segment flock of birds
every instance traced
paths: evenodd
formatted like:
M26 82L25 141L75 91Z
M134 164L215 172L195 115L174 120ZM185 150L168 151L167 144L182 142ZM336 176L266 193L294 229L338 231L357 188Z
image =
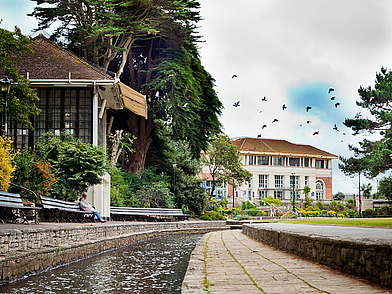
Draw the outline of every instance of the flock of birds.
M233 107L240 107L240 101L237 101L233 103ZM334 124L333 128L332 129L336 131L339 131L337 124ZM320 130L316 130L312 135L315 136L320 134ZM286 104L282 104L282 110L284 111L288 108ZM328 89L328 93L331 94L331 92L335 91L335 89L331 87ZM312 109L312 108L313 107L308 105L305 110L308 112ZM334 106L337 108L340 106L340 102L335 102ZM361 113L360 112L355 115L355 118L359 118L361 117ZM336 101L336 98L337 97L333 96L329 99L332 101ZM267 100L266 96L260 99L262 100L260 101L266 102ZM265 123L261 128L262 130L268 127ZM280 121L276 118L274 118L272 122L273 123ZM307 120L305 124L311 124L312 122L311 120ZM258 133L257 138L261 138L262 136L263 135L259 134ZM233 79L237 77L237 75L233 75L232 78ZM344 137L347 134L343 132ZM300 127L302 127L302 124L300 124ZM340 141L343 142L343 140ZM261 110L260 113L262 112Z

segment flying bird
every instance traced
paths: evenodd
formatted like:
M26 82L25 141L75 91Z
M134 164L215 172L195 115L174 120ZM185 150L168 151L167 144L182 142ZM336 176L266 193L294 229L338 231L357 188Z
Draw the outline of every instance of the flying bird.
M238 76L234 74L232 77L232 79L237 77Z
M346 135L346 133L343 133L343 135Z
M267 127L267 125L263 125L262 128L263 129Z
M308 112L312 107L311 106L307 106L306 108L306 112Z
M335 100L336 97L334 96L329 99L331 100Z
M267 101L266 97L265 96L260 100L263 101Z
M278 122L278 119L275 118L272 122L272 123L277 122Z
M286 109L287 109L287 107L284 103L282 107L283 111Z
M301 127L302 127L302 124L298 125Z
M319 135L319 131L317 131L312 134L314 135Z
M338 128L336 124L335 123L333 129L337 131L338 131Z
M233 106L235 107L239 107L240 105L240 101L238 101L234 103Z
M328 93L332 92L333 90L334 92L334 88L329 88Z
M336 108L341 104L338 102L336 103L335 104L335 108Z
M259 134L258 133L257 138L261 138L261 136L263 135Z
M307 124L311 123L310 119L309 121L308 119Z
M262 110L260 110L259 113L262 113Z

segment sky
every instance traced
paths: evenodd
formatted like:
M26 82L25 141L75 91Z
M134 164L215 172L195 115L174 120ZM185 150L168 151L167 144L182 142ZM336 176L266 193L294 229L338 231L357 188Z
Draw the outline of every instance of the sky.
M342 124L345 118L353 118L358 112L363 117L370 117L369 112L357 106L359 87L374 86L375 76L384 67L390 70L392 66L392 0L246 0L242 1L226 0L199 0L201 7L200 11L203 18L198 29L203 41L199 45L202 64L215 80L215 89L224 107L220 120L226 134L233 138L240 137L256 137L282 139L299 144L308 144L339 156L349 157L353 154L348 150L348 143L358 147L358 141L377 138L366 134L353 136L351 131ZM37 25L36 19L25 15L32 12L35 2L24 0L3 1L0 16L2 20L0 27L10 30L16 25L28 36ZM344 175L338 168L339 160L333 160L333 192L357 193L358 176L351 178ZM378 180L369 180L361 176L361 184L371 182L375 193ZM238 108L232 105L239 101ZM284 103L287 109L281 109ZM313 135L317 130L320 135ZM330 88L335 89L328 94ZM337 130L333 129L336 123ZM336 108L335 103L340 103Z

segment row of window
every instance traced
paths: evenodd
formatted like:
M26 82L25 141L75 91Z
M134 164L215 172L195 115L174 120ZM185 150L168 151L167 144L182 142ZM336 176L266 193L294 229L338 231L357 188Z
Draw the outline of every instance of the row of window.
M284 176L282 175L274 175L274 187L279 189L280 188L284 188ZM268 175L259 175L259 188L268 188ZM290 178L290 188L297 187L298 187L299 181L299 176L295 176L291 175ZM305 176L305 185L308 185L309 181L309 177L307 176Z
M245 165L260 165L283 166L306 167L312 167L313 162L313 158L296 158L292 157L270 156L263 156L249 155L245 155ZM328 160L319 160L315 159L314 163L315 168L322 169L328 169Z

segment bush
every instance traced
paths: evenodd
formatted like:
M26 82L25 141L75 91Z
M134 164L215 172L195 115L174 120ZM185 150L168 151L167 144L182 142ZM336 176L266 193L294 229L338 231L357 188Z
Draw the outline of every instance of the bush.
M358 216L360 214L355 210L349 209L348 208L345 212L347 216L352 217Z
M247 201L242 203L242 208L241 206L242 210L252 209L254 209L257 207L251 203L252 202Z
M226 219L223 215L218 212L214 211L207 211L206 214L213 220L226 220Z
M15 169L12 163L15 154L14 153L12 149L12 147L10 139L5 137L0 137L0 159L1 157L0 166L0 191L4 191L7 192L9 187L9 184L11 180L14 169Z
M202 220L206 220L211 221L211 217L205 214L201 216L200 219Z
M321 201L317 201L315 205L317 205L315 206L321 210L325 210L326 208L322 203Z
M365 209L363 213L365 217L366 216L371 216L375 214L375 211L372 209Z
M305 209L309 208L310 206L311 208L311 201L310 197L306 196L305 199Z
M327 216L330 217L335 217L336 216L336 212L331 210L332 211L327 211Z
M297 214L296 213L292 211L289 211L285 213L281 216L281 219L295 219L297 218Z

